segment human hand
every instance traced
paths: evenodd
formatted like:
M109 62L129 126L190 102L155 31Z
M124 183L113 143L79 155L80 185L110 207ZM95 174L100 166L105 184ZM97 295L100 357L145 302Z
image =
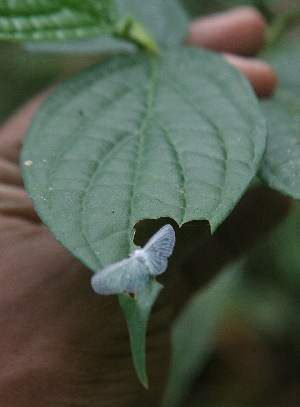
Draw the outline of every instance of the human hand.
M47 228L41 224L23 187L18 162L19 153L23 138L33 114L45 95L40 95L22 108L2 127L0 135L0 296L0 400L4 407L59 407L79 405L84 406L131 406L135 405L152 406L158 404L163 391L168 367L169 327L172 311L172 301L167 289L163 291L151 316L147 342L147 369L150 381L150 391L144 390L138 381L132 365L126 325L116 297L104 297L96 295L90 287L91 273L61 245L55 240ZM211 17L210 22L204 19L192 24L188 42L199 45L203 44L220 51L237 51L242 54L252 44L253 54L257 51L263 39L265 27L261 18L255 11L247 9L247 16L243 15L243 26L236 26L237 15L228 13L225 17ZM225 56L248 76L258 94L266 96L272 92L276 82L275 75L271 67L250 60L244 61L238 58ZM219 20L214 19L225 18L226 24L220 29ZM221 37L227 38L224 45L219 42ZM204 25L206 34L205 42L202 35ZM235 33L228 38L228 32Z

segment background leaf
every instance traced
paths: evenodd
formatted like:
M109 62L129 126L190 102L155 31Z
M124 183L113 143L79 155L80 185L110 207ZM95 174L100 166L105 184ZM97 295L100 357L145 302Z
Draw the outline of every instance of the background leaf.
M118 294L119 301L126 319L128 328L133 360L136 371L141 382L148 389L148 380L146 370L146 349L145 343L147 324L152 307L163 286L155 281L154 279L150 279L146 287L141 291L136 300L127 294Z
M300 253L299 249L300 243L300 202L295 202L290 216L265 240L251 253L251 264L255 271L260 277L266 275L265 281L274 280L280 290L287 291L288 295L296 299L299 306L300 280ZM291 314L290 318L294 317L299 320L299 313L293 316Z
M176 48L158 58L140 54L117 56L88 70L62 85L42 106L33 121L22 155L22 165L26 186L42 219L60 241L89 267L95 270L128 256L131 251L134 225L141 219L172 218L180 225L194 219L204 219L209 221L213 230L227 217L258 170L265 146L266 128L258 104L246 79L217 55L204 50Z
M261 56L270 63L275 69L279 79L280 86L284 87L293 93L300 99L300 85L299 76L300 54L299 32L297 31L294 33L292 32L280 42L269 48Z
M114 0L91 0L80 2L76 0L71 0L64 2L57 0L8 0L0 2L0 40L15 40L19 41L32 40L45 40L58 41L74 38L83 38L112 32L118 19L116 5Z
M175 45L182 42L186 36L188 24L188 16L180 1L176 0L154 0L150 1L146 0L115 0L123 17L128 16L132 16L144 26L157 43L163 46L167 46ZM109 35L104 36L92 38L84 40L58 42L27 43L26 48L30 51L48 53L73 53L71 54L86 53L113 52L118 51L136 51L135 45L128 41L119 39Z
M264 100L260 103L266 116L269 130L267 141L267 146L260 172L260 176L268 185L277 190L296 199L300 199L300 100L287 91L280 89L273 98Z
M232 303L236 288L241 278L241 271L244 269L242 263L235 263L226 267L221 273L209 286L201 292L194 295L189 301L187 305L176 321L172 331L172 352L171 369L163 406L166 407L175 407L184 405L183 402L196 376L201 370L214 348L218 332L230 305Z

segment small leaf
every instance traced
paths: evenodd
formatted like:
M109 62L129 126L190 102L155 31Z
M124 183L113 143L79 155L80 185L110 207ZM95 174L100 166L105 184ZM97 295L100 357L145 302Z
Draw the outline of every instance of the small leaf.
M45 40L58 41L76 38L85 38L112 32L118 19L115 0L92 0L86 1L70 0L63 2L59 0L8 0L0 2L0 40L14 40L18 41L39 40Z
M21 157L25 183L41 218L59 240L75 255L94 271L127 257L134 247L132 241L135 224L142 219L173 218L179 225L195 219L204 219L209 221L213 230L228 216L258 170L265 147L266 132L265 121L249 84L241 74L213 53L199 49L174 48L158 58L142 54L122 55L110 59L83 72L60 87L46 100L34 118Z
M261 178L271 187L285 194L300 200L300 100L290 92L280 88L273 98L261 101L261 105L266 117L269 130L267 141L267 146L262 163L260 174Z
M189 301L186 307L182 312L174 325L172 332L172 354L170 374L163 405L165 407L175 407L184 405L184 400L196 375L200 373L214 348L219 330L223 320L227 312L236 288L241 278L241 273L243 269L243 264L239 262L227 266L215 280L203 291L194 295Z
M167 46L176 45L182 42L187 34L188 24L188 16L179 0L116 0L121 16L126 17L130 16L143 25L155 41L162 46ZM82 40L57 42L27 43L26 48L30 51L36 52L79 53L93 53L117 51L134 51L135 47L133 43L125 40L120 40L110 35L109 35Z
M146 370L146 349L145 341L147 324L152 307L156 299L163 287L162 285L158 283L153 278L149 280L146 288L139 292L137 299L132 298L129 294L118 294L120 304L126 319L129 332L132 356L136 372L142 384L148 389L148 380Z

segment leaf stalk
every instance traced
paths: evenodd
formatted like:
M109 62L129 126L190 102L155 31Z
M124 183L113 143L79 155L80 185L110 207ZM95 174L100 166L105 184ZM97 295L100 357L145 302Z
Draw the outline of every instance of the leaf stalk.
M118 37L129 40L136 44L140 48L153 55L159 54L159 47L157 44L147 31L142 24L131 17L128 17L127 19L117 26L113 34Z

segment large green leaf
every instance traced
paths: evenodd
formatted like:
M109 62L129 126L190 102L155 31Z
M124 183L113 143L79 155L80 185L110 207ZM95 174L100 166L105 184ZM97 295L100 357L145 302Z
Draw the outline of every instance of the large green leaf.
M196 375L200 373L214 348L221 325L235 294L241 278L241 274L243 267L242 262L228 265L215 280L211 283L209 287L192 297L174 325L172 332L172 354L170 374L163 405L165 407L175 407L184 405L184 400Z
M268 185L277 190L296 199L300 199L300 100L290 92L280 88L273 98L261 101L261 105L266 116L269 130L266 149L260 172L260 176Z
M82 73L62 85L47 99L34 118L26 140L21 159L25 183L40 216L53 232L56 238L93 270L97 269L128 256L133 247L132 238L135 224L142 219L171 217L180 225L194 219L204 219L209 221L213 230L228 216L258 170L265 147L266 125L256 99L246 79L217 55L204 50L176 48L159 57L151 57L144 54L124 55L112 58Z
M186 35L188 24L188 16L179 0L154 0L150 1L146 0L115 0L123 17L132 16L143 25L159 45L175 45L183 41ZM135 51L135 45L131 42L124 40L120 40L110 35L106 35L84 40L57 42L27 43L26 48L30 51L38 52L77 53L93 53L117 51Z
M19 41L34 40L49 40L53 41L77 38L82 38L109 33L113 31L118 18L115 1L113 0L87 0L81 2L77 0L70 0L66 1L58 0L0 0L0 40L15 40Z

